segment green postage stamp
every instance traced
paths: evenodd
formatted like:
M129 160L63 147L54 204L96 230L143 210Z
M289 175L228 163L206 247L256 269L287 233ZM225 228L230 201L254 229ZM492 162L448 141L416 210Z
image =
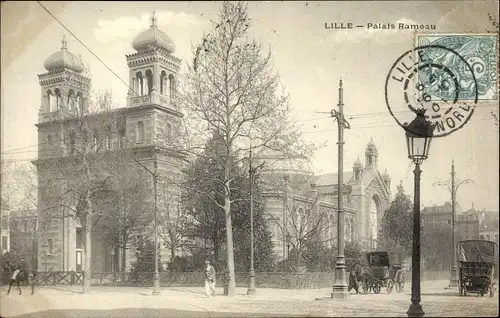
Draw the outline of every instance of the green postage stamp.
M489 34L416 34L416 47L431 46L426 51L426 58L429 63L443 65L440 69L433 69L432 79L446 78L453 74L453 82L458 83L458 100L476 100L481 101L498 100L498 37L494 34ZM446 80L434 80L435 85L429 85L429 75L422 68L418 75L420 83L426 82L426 93L430 95L433 100L445 100L450 98L453 93ZM450 50L438 49L442 47ZM436 45L436 49L431 48ZM431 68L426 68L427 72Z

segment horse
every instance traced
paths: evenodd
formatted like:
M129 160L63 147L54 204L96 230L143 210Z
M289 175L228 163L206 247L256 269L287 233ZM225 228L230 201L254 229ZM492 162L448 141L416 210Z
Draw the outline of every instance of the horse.
M21 286L20 288L21 283L29 280L29 276L27 271L18 266L14 272L12 273L9 284L9 288L7 294L7 295L10 294L10 291L13 284L16 283L17 286L19 290L19 295L23 294L22 293ZM34 284L32 284L32 295L34 292ZM14 278L13 277L17 270L18 271L19 271Z

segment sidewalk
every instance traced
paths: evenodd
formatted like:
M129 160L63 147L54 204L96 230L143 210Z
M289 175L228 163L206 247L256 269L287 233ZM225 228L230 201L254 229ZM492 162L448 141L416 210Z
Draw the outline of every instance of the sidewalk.
M82 286L65 286L41 287L35 291L35 295L31 296L29 288L23 288L23 295L17 295L16 291L12 289L10 295L6 296L6 288L0 288L0 316L6 317L37 312L50 309L99 309L138 308L169 309L186 310L206 313L219 311L236 312L255 312L279 314L294 313L304 313L305 315L322 316L326 314L334 316L333 309L338 313L355 309L359 312L367 311L369 315L377 311L382 315L385 311L406 312L401 308L409 306L410 292L410 285L406 285L405 292L399 294L395 292L388 294L384 288L380 294L352 294L348 300L336 299L330 299L331 288L300 290L261 288L257 288L257 294L252 296L246 295L246 288L237 288L237 295L233 297L222 296L222 288L217 289L218 297L207 299L203 287L182 287L162 288L160 296L151 296L152 288L118 287L92 287L91 294L81 294ZM422 303L434 303L437 308L447 305L453 302L459 302L466 306L471 303L477 303L476 297L458 298L458 291L445 290L448 281L435 281L421 283L422 297ZM498 298L493 299L483 298L481 302L490 305L493 301L498 309ZM326 301L315 301L316 298L326 299Z

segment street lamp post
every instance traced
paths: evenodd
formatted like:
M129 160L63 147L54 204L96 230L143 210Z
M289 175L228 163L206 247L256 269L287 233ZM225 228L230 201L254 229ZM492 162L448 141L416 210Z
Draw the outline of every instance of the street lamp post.
M155 254L154 261L154 268L153 295L160 295L160 286L158 264L158 232L157 209L157 182L158 178L157 161L155 155L154 164L154 172L153 176L154 184L154 242L155 246L154 250Z
M420 303L421 299L420 292L420 177L421 173L420 166L428 156L430 146L435 126L430 122L425 119L425 109L418 109L416 111L417 117L409 124L405 124L407 146L408 150L408 157L415 163L414 178L414 207L412 257L412 281L411 304L406 314L410 317L421 317L425 314Z

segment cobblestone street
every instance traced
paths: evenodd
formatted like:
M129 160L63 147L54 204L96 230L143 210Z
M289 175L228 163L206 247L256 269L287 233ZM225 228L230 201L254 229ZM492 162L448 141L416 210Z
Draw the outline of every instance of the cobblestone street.
M94 287L91 295L81 295L81 286L39 288L34 296L29 295L27 287L23 292L27 293L20 296L13 291L8 297L4 286L1 291L1 317L13 317L20 314L24 317L124 317L136 316L149 317L177 317L182 310L182 317L213 317L284 316L295 317L299 316L326 317L350 316L381 317L405 316L410 302L409 291L399 294L386 294L384 290L379 294L353 294L346 300L329 298L331 289L290 290L286 289L258 289L256 296L246 296L246 288L238 288L238 295L232 298L221 296L211 299L205 298L202 288L163 288L160 297L151 296L151 290L146 288L130 288ZM459 297L456 291L444 289L447 281L422 282L422 305L427 317L463 316L473 317L498 316L498 298L480 297L475 296Z

